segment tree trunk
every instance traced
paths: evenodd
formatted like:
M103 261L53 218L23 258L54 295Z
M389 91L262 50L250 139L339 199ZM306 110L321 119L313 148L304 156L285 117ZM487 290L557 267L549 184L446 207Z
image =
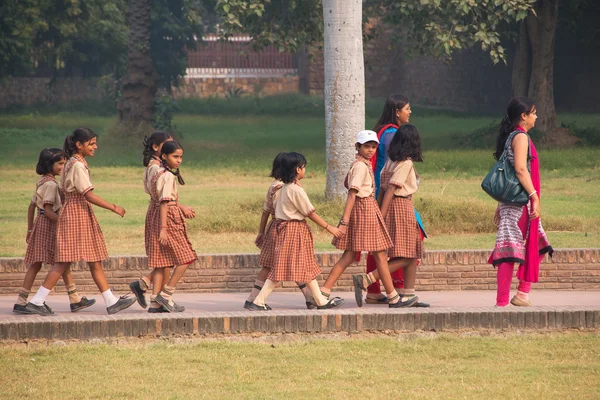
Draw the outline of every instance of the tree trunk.
M528 96L535 101L538 117L536 124L536 128L544 133L543 143L556 146L571 145L578 140L566 129L558 127L554 98L553 77L555 42L555 37L557 25L558 6L559 0L538 0L534 8L538 16L530 14L526 19L529 38L531 43L532 55L531 75L529 87Z
M523 97L528 95L529 80L530 76L531 51L529 39L527 31L527 25L525 20L523 20L520 25L520 31L513 63L512 76L512 97Z
M130 126L138 126L142 124L150 124L153 112L155 97L157 90L158 75L153 66L150 49L150 34L151 0L128 0L129 41L128 48L128 64L127 71L121 82L121 97L117 107L121 123Z
M340 198L346 195L344 182L347 171L354 158L355 152L354 144L356 132L364 129L365 119L365 88L362 31L362 0L323 0L324 30L324 89L326 136L326 199Z

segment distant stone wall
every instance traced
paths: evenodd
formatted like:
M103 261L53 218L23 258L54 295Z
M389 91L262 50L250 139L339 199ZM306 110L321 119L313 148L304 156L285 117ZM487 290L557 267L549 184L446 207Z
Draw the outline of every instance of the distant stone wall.
M494 290L496 286L496 270L486 262L490 251L428 251L417 273L416 289L421 291L470 290ZM257 254L233 254L229 255L201 255L200 260L189 268L177 287L179 292L234 292L251 290L259 270ZM533 286L537 289L574 290L600 290L600 249L564 249L555 251L553 260L546 258L540 268L540 281ZM105 274L112 288L117 292L129 291L128 282L141 277L148 272L146 256L112 256L104 264ZM22 258L0 258L0 294L16 294L20 288L27 268ZM81 292L88 293L96 293L97 289L87 268L82 262L72 267L73 277ZM366 258L364 254L360 262L349 267L338 281L334 290L348 291L352 289L351 275L364 272ZM321 284L341 255L339 252L333 253L325 252L316 254L317 261L323 272L319 278ZM46 274L47 266L38 275L34 288L38 288ZM280 290L298 290L294 282L287 282ZM62 285L58 285L55 290L60 293L66 291Z
M243 95L258 95L262 96L286 93L297 93L299 90L299 79L297 75L287 75L278 77L213 77L187 77L182 79L179 87L173 90L175 98L204 98L212 96L225 97L228 92L237 89L241 90Z

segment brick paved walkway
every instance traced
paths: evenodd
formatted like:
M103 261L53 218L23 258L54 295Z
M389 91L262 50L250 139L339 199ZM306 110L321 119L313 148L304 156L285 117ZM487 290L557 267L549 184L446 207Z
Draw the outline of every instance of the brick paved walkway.
M52 317L20 316L11 313L15 296L0 296L0 340L55 339L85 339L97 337L189 335L250 333L312 332L341 331L350 332L391 330L400 331L415 331L473 329L490 329L494 330L535 329L550 330L576 328L585 329L600 329L600 292L533 291L532 297L535 307L527 308L493 308L495 296L494 291L457 291L453 292L420 292L421 300L431 303L431 308L416 308L392 310L384 306L370 305L360 308L356 306L352 293L346 292L336 293L346 299L346 304L341 309L328 311L306 310L301 293L276 292L271 295L268 302L274 310L270 312L248 312L241 307L248 293L220 293L176 294L176 300L187 308L186 312L177 314L149 314L136 304L127 310L112 316L106 315L100 295L87 296L97 299L98 303L91 308L75 314L70 312L66 295L54 295L49 297L48 302L58 315Z

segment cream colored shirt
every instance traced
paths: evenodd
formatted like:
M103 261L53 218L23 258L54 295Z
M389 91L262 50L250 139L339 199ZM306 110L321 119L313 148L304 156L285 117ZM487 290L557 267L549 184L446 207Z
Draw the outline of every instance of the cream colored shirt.
M166 201L178 201L177 181L176 177L171 172L167 171L157 178L156 184L159 202Z
M363 198L368 197L373 193L374 185L373 180L369 171L369 167L363 162L356 162L351 168L348 174L348 190L353 189L357 190L357 197Z
M91 190L95 189L94 188L90 180L90 176L88 170L82 162L76 161L66 174L63 176L64 182L65 193L71 193L76 191L81 194L84 195Z
M52 204L52 209L55 213L62 207L62 203L59 190L59 187L56 181L51 180L46 182L37 188L32 197L32 201L39 209L44 210L44 206L47 204Z
M160 164L156 163L151 163L150 165L146 167L144 174L144 189L146 193L146 194L151 195L152 187L152 180L155 175L159 172L161 168Z
M275 215L277 219L288 220L303 220L315 210L303 188L300 185L293 183L284 184L279 192L279 196L276 202L275 211Z
M391 177L389 184L397 186L396 190L394 192L394 196L401 196L405 197L416 193L418 189L418 177L412 160L399 161L397 162L388 159L383 169L391 173ZM384 182L382 182L382 188L387 191L388 184L386 183L384 188Z

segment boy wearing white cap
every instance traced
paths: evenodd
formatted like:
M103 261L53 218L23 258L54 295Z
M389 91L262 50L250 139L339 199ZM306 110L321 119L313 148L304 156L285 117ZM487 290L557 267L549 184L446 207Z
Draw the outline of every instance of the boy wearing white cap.
M353 263L360 252L371 252L375 259L380 278L386 290L390 308L395 308L401 305L398 294L394 288L391 276L388 267L386 250L392 247L392 242L375 198L375 181L370 159L374 156L379 144L376 132L368 130L357 132L355 145L357 152L356 158L346 176L345 187L349 190L343 215L338 227L343 234L340 238L334 238L332 244L344 252L341 258L334 266L321 290L324 296L329 297L331 289L348 266Z

